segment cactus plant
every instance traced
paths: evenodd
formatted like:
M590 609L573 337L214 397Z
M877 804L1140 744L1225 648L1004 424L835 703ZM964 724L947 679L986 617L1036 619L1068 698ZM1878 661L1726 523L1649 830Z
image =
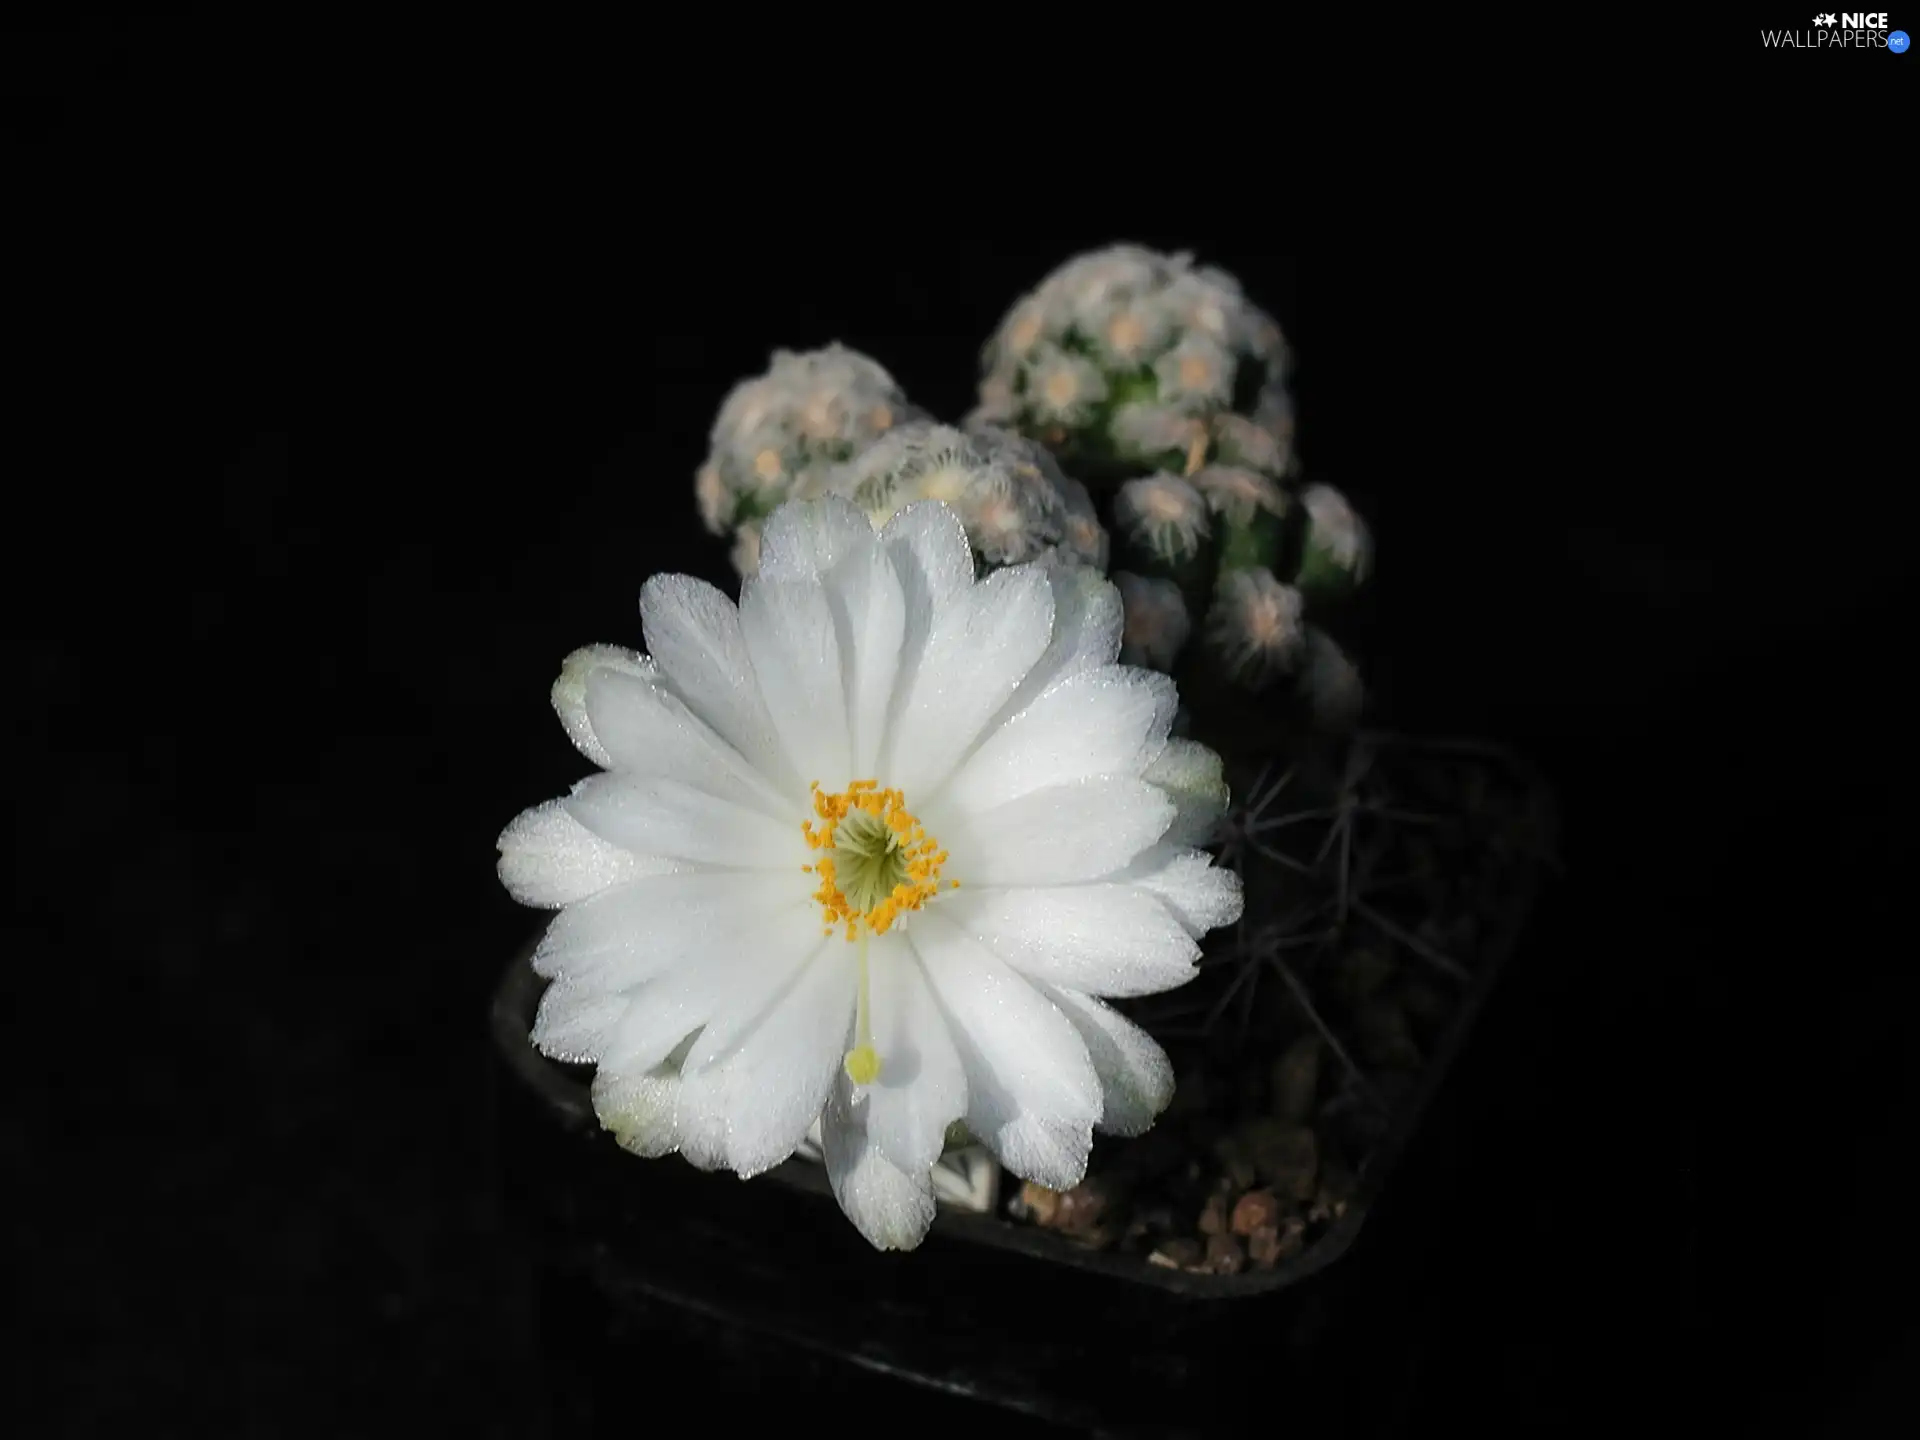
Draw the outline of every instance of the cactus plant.
M1221 270L1194 266L1193 257L1122 245L1070 259L1011 307L983 351L979 403L969 421L1011 427L1045 444L1109 512L1133 652L1144 663L1178 672L1196 698L1249 708L1275 730L1292 721L1322 732L1342 733L1357 721L1364 692L1357 670L1333 633L1371 568L1371 541L1364 522L1340 493L1324 483L1301 485L1286 372L1287 350L1278 325Z
M813 498L825 492L834 469L899 424L919 417L895 381L876 361L837 343L810 352L774 351L767 372L738 383L724 399L711 430L709 455L696 474L695 491L703 521L712 533L734 538L733 561L743 575L757 571L759 525L784 500Z
M1072 258L1011 307L984 350L978 406L956 427L917 408L879 362L839 344L808 352L775 351L766 374L739 383L722 404L695 487L708 528L733 539L733 565L744 577L757 571L759 523L780 500L839 493L865 508L877 525L914 499L941 498L958 511L983 567L1047 558L1113 572L1127 609L1125 653L1131 662L1178 673L1195 710L1214 708L1253 743L1301 730L1338 736L1357 723L1365 694L1358 670L1337 637L1343 615L1372 569L1367 526L1338 490L1301 480L1286 375L1287 349L1278 326L1225 271L1196 265L1192 256L1121 245Z

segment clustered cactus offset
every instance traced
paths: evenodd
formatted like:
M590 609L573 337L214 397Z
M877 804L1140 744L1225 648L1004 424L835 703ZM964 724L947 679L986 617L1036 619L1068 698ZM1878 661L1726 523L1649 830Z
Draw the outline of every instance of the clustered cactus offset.
M863 507L877 525L914 499L940 498L958 511L983 567L1043 560L1109 571L1125 602L1124 661L1177 674L1196 708L1220 699L1270 721L1276 741L1297 730L1343 735L1357 723L1365 697L1359 671L1336 635L1348 605L1371 571L1371 541L1366 524L1335 488L1305 481L1295 448L1286 345L1278 326L1226 272L1131 244L1072 258L1012 305L984 349L977 407L956 427L917 409L879 363L837 344L810 353L776 352L767 373L738 385L722 406L696 487L708 528L733 537L736 569L754 573L760 522L781 500L839 493Z

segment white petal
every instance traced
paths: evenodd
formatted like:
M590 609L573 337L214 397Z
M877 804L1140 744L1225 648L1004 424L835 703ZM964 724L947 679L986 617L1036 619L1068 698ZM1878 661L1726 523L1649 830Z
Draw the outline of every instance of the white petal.
M789 1158L823 1109L848 1049L854 1018L856 975L849 946L843 943L823 949L809 962L777 1006L753 1029L731 1058L708 1074L725 1075L722 1103L726 1119L726 1164L743 1178L758 1174Z
M936 1206L928 1174L909 1174L891 1163L857 1122L845 1093L849 1085L842 1075L822 1123L823 1157L834 1193L845 1214L872 1245L881 1250L911 1250L920 1244L935 1217Z
M1104 1133L1133 1137L1147 1130L1171 1100L1175 1086L1173 1068L1164 1051L1146 1032L1097 999L1067 988L1043 985L1039 989L1059 1007L1080 1034L1102 1085L1103 1111L1097 1128Z
M595 735L586 711L586 693L589 676L595 669L606 668L647 679L654 675L652 662L631 649L609 645L590 645L568 654L551 689L551 700L570 738L578 749L596 764L606 769L611 763L609 755Z
M590 1063L599 1060L609 1037L616 1031L626 1014L628 999L624 995L563 982L550 984L542 997L529 1038L532 1044L549 1058L570 1063Z
M967 1126L1011 1171L1054 1189L1070 1188L1082 1179L1094 1122L1099 1119L1102 1101L1099 1082L1082 1039L1063 1013L1022 977L935 912L917 916L909 937L925 961L929 978L950 1024L967 1075Z
M673 1118L675 1144L684 1159L701 1170L718 1170L727 1165L727 1073L724 1067L711 1067L695 1074L683 1076L675 1092Z
M605 767L627 774L671 778L783 819L795 813L792 800L779 794L763 776L672 693L657 674L638 675L600 667L587 676L584 705L595 737L609 758Z
M784 764L776 731L757 684L733 603L715 587L686 575L657 575L646 581L641 598L643 631L651 656L676 693L729 744L780 787L798 796L807 788Z
M890 732L882 749L881 770L909 799L930 793L942 783L1045 649L1052 630L1052 595L1044 572L1027 565L997 571L937 615L918 665L896 697Z
M615 885L647 875L671 873L689 868L685 862L635 855L591 832L569 813L564 800L552 800L526 810L509 823L498 838L498 875L512 898L523 905L552 909L568 906Z
M759 577L774 581L815 580L825 576L854 555L875 550L874 532L866 514L843 497L829 496L814 501L785 504L776 509L767 521L761 537Z
M1243 912L1243 890L1240 876L1202 851L1164 843L1145 852L1111 878L1117 882L1134 885L1155 896L1184 928L1195 937L1237 921Z
M981 812L938 811L927 828L951 854L943 875L966 886L1054 885L1101 879L1159 840L1174 816L1174 806L1163 791L1141 779L1099 777L1035 791L1009 803Z
M889 935L873 941L869 963L873 1043L882 1060L880 1076L866 1091L866 1125L871 1138L892 1163L910 1174L926 1171L942 1156L948 1125L965 1115L966 1075L944 1017L931 992L920 960L901 935Z
M1125 615L1119 590L1105 577L1083 566L1047 571L1054 602L1054 627L1048 646L1008 701L995 723L1011 718L1054 684L1081 671L1112 664L1119 654Z
M873 778L899 669L907 624L907 610L900 576L892 560L876 546L851 554L827 579L827 592L840 644L845 680L845 705L848 718L852 774L844 778Z
M961 522L950 508L938 502L918 502L899 511L880 532L879 545L898 581L902 599L902 630L885 729L893 727L920 670L937 619L968 596L973 579L973 558ZM890 736L883 732L876 738L862 734L863 748L871 744L876 767Z
M1170 739L1156 760L1145 771L1143 777L1166 790L1177 806L1177 815L1166 836L1169 843L1179 845L1203 845L1209 842L1229 804L1229 791L1223 777L1223 764L1220 755L1203 745L1187 739Z
M1055 685L1010 722L986 736L941 792L945 804L972 811L986 810L1042 788L1099 775L1137 776L1162 750L1178 703L1173 681L1165 675L1129 667L1111 666L1077 674Z
M788 910L804 920L811 901L781 888L762 873L725 871L647 877L617 886L558 912L537 947L532 963L536 973L608 991L631 988L694 959L722 951L739 931L778 911ZM796 870L795 881L808 880Z
M602 1064L596 1072L590 1089L595 1109L601 1123L624 1149L651 1159L672 1153L680 1144L675 1122L676 1101L681 1086L679 1062L691 1039L661 1065L650 1070L625 1070Z
M733 1060L746 1064L755 1054L766 1056L771 1035L777 1059L779 1043L795 1025L804 1028L817 1018L818 1003L807 1008L819 985L809 991L804 978L834 969L816 962L803 970L792 958L796 951L817 957L824 938L806 913L798 910L768 915L741 931L735 943L702 956L698 962L680 966L630 992L626 1012L600 1042L600 1062L621 1071L643 1072L660 1065L698 1030L703 1032L686 1050L681 1069L687 1080L705 1072L693 1065L707 1043L706 1031L725 1021L731 1035L716 1038L715 1046L734 1051ZM757 1104L771 1108L771 1096L730 1097L730 1112ZM743 1021L738 1012L743 999L760 1001ZM791 1076L769 1073L768 1084L788 1083ZM849 995L852 969L844 965Z
M912 606L937 613L966 593L974 578L974 559L961 521L952 509L934 500L911 503L893 516L879 534L879 544L894 562Z
M1193 977L1200 950L1186 930L1153 895L1127 884L990 889L963 888L940 897L940 913L1028 977L1100 995L1145 995L1176 987Z
M816 921L817 911L794 917L781 911L779 925L759 928L740 942L734 961L736 976L687 1058L682 1070L691 1075L727 1060L737 1052L758 1024L774 1016L792 989L804 965L830 944L847 951L847 942L837 934L829 939Z
M751 580L744 582L740 610L742 631L755 673L790 766L802 778L821 781L836 791L849 775L851 761L842 660L834 617L824 588L818 580Z
M580 781L565 804L572 815L593 832L633 852L746 869L775 870L793 875L797 886L807 853L798 812L790 824L674 780L612 772Z

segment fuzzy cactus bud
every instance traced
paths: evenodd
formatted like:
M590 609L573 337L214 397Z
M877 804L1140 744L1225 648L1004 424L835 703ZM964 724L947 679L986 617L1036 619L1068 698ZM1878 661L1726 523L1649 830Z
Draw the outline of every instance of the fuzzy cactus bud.
M1240 569L1223 575L1208 613L1206 638L1208 647L1234 682L1248 689L1262 690L1280 677L1294 674L1306 658L1304 599L1296 588L1282 583L1266 569Z
M1172 582L1116 570L1111 577L1121 596L1124 614L1120 662L1169 672L1190 634L1191 622L1179 587Z
M1337 602L1346 598L1369 576L1372 560L1371 538L1364 523L1342 494L1328 485L1310 485L1299 497L1306 516L1300 565L1293 583L1314 602Z
M1124 529L1133 546L1159 566L1180 567L1198 555L1211 530L1208 508L1202 493L1186 480L1172 474L1162 473L1126 482L1114 496L1115 525Z
M828 475L825 487L863 507L877 528L914 501L933 499L952 505L986 566L1018 564L1063 546L1080 564L1104 565L1107 540L1084 488L1067 479L1044 447L1015 434L984 426L967 431L921 419L899 425Z
M1132 244L1076 256L1010 309L984 351L978 418L1039 437L1081 478L1105 482L1149 469L1193 473L1211 456L1281 477L1291 460L1291 422L1283 403L1284 344L1277 324L1248 300L1232 275L1195 264L1190 253L1162 254ZM1238 429L1217 424L1224 415L1242 421Z
M695 492L703 520L713 533L725 535L764 517L785 500L821 494L832 471L880 435L917 414L891 376L873 360L836 343L811 352L774 351L766 373L741 382L725 397L712 427L709 455L695 476ZM756 547L739 543L735 559Z

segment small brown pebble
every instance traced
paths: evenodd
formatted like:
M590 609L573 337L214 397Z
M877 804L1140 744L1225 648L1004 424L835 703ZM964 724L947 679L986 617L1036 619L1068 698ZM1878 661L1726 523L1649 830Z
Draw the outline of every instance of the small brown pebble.
M1264 1226L1254 1229L1247 1238L1247 1252L1253 1268L1262 1270L1272 1268L1278 1257L1278 1229L1274 1226Z
M1314 1131L1303 1126L1289 1126L1277 1120L1266 1119L1250 1123L1245 1132L1259 1177L1267 1182L1279 1196L1303 1200L1312 1195L1318 1164L1318 1146Z
M1275 1225L1264 1225L1258 1228L1247 1238L1247 1253L1257 1268L1267 1269L1299 1253L1304 1245L1304 1223L1297 1217L1290 1216Z
M1390 999L1378 998L1362 1006L1357 1017L1357 1026L1363 1052L1371 1063L1390 1069L1417 1070L1423 1061L1412 1035L1406 1012Z
M1051 1225L1059 1207L1061 1194L1031 1181L1023 1183L1019 1198L1026 1211L1028 1218L1038 1225L1045 1226Z
M1246 1260L1245 1248L1237 1237L1226 1234L1215 1234L1207 1240L1203 1265L1204 1270L1209 1273L1228 1275L1239 1273L1244 1267Z
M1230 1228L1234 1234L1248 1238L1259 1228L1270 1228L1278 1223L1281 1211L1279 1198L1270 1190L1262 1189L1248 1192L1242 1195L1233 1207L1230 1220Z
M1202 1262L1205 1253L1199 1241L1185 1236L1161 1242L1149 1256L1149 1263L1169 1268L1181 1269L1190 1268Z
M1216 1191L1209 1198L1201 1210L1197 1224L1200 1235L1211 1237L1227 1233L1231 1209L1228 1195Z
M1059 1193L1051 1220L1043 1222L1067 1234L1088 1237L1099 1229L1111 1206L1113 1195L1111 1183L1100 1177L1091 1177L1068 1191Z
M1318 1036L1310 1034L1297 1038L1273 1064L1271 1081L1272 1113L1278 1118L1293 1124L1304 1123L1312 1114L1318 1083L1321 1043Z

